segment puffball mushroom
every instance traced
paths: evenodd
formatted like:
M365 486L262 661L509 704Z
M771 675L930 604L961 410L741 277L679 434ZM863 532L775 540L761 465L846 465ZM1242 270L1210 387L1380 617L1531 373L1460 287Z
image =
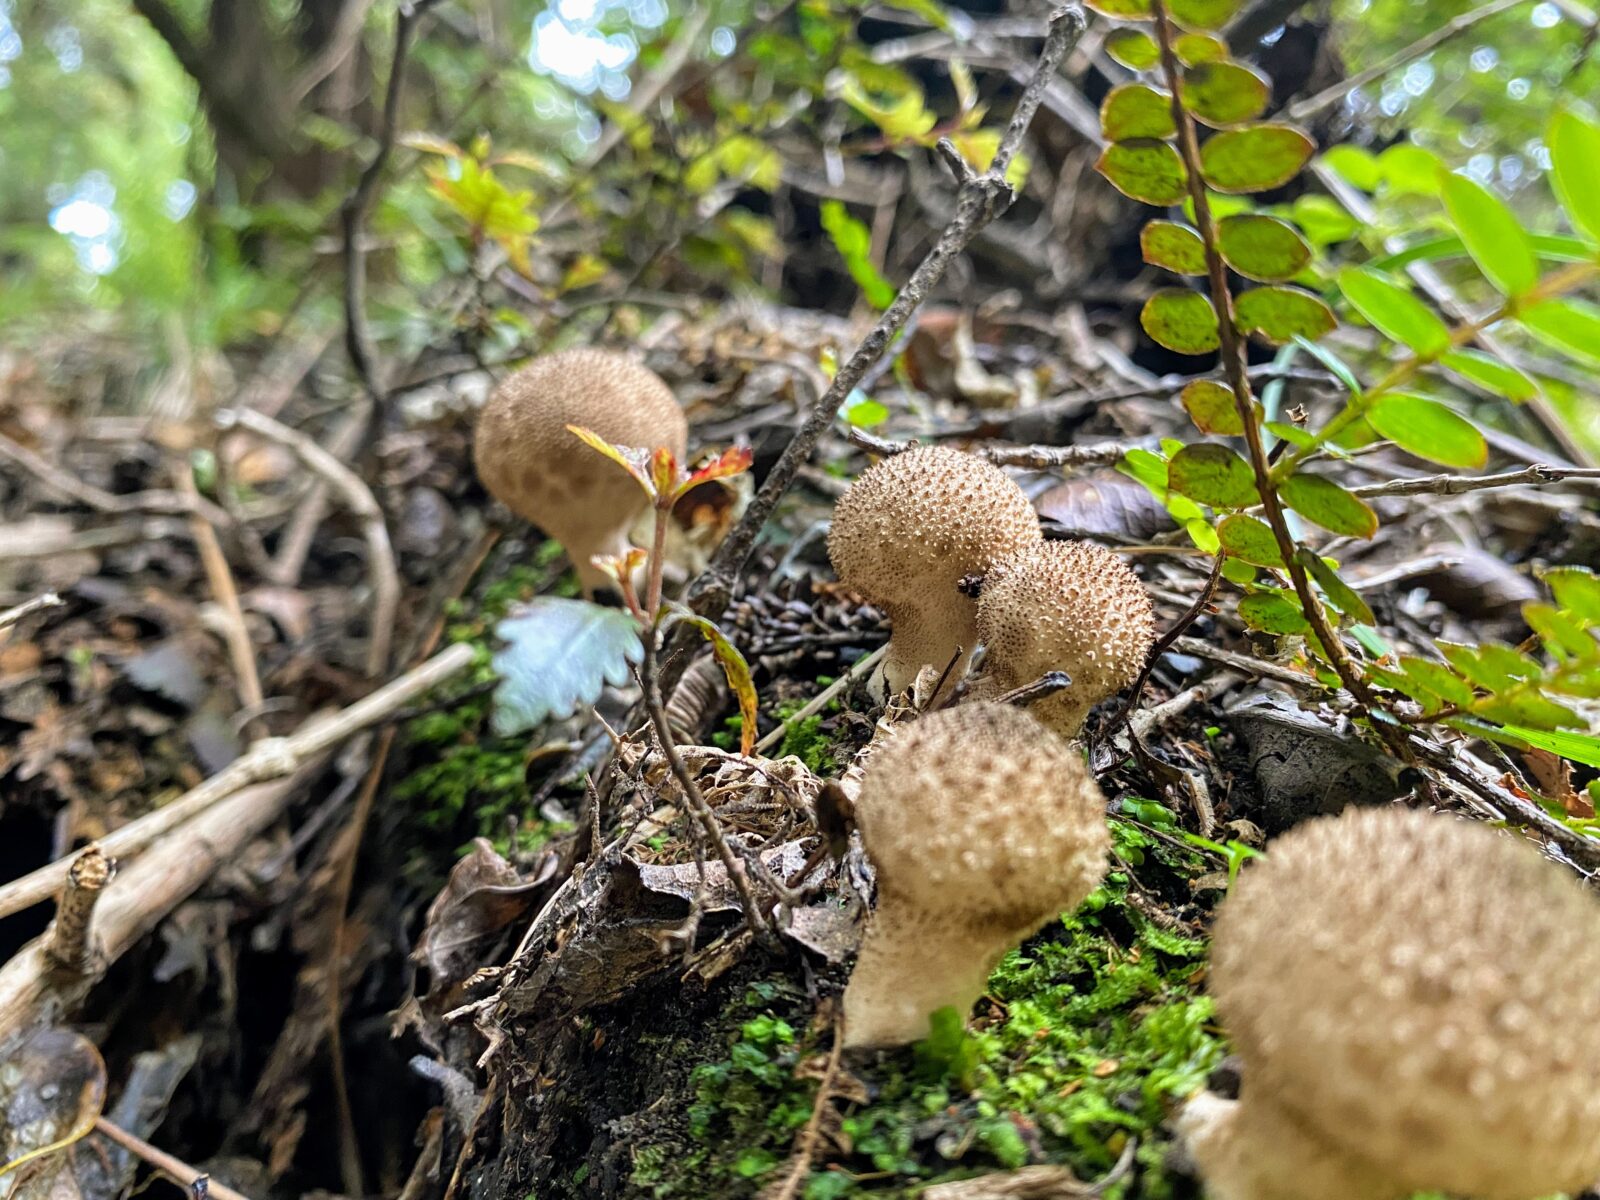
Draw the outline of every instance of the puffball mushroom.
M1104 876L1109 841L1103 796L1080 758L1025 712L1006 705L975 703L930 713L905 726L870 757L854 808L864 848L877 873L877 903L844 997L846 1047L894 1046L928 1036L931 1013L950 1005L966 1016L1002 955L1061 913L1076 907Z
M963 577L986 573L998 559L1042 540L1038 520L1025 494L1002 470L973 455L938 446L911 449L885 459L864 471L836 504L827 546L839 580L885 611L892 624L891 642L880 672L890 694L908 689L924 665L942 671L955 660L947 686L961 679L977 640L975 601L958 588Z
M1270 843L1265 861L1246 870L1221 908L1214 935L1211 989L1243 1063L1243 1086L1237 1102L1204 1095L1189 1103L1180 1122L1215 1200L1402 1200L1416 1191L1435 1190L1480 1200L1529 1200L1557 1192L1578 1192L1600 1178L1600 904L1569 876L1516 839L1457 820L1399 809L1354 809L1307 823Z
M650 450L665 446L681 461L687 449L687 422L672 392L656 374L625 355L592 348L577 348L540 356L507 378L495 390L482 411L475 437L475 463L480 480L490 493L518 515L536 525L566 549L586 594L615 585L591 560L596 556L621 555L628 549L628 528L648 504L641 487L618 465L587 446L567 426L586 427L613 444Z
M1023 548L997 563L983 581L977 612L977 633L986 653L971 692L975 699L992 698L1033 682L1050 671L1065 671L1072 685L1030 705L1032 715L1064 737L1076 737L1093 707L1136 680L1155 641L1152 604L1141 582L1116 554L1090 543L1050 541Z

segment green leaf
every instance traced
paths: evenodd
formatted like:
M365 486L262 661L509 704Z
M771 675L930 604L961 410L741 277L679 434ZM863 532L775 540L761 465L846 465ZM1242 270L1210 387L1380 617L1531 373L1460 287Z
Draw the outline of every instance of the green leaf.
M1185 72L1179 92L1185 106L1194 117L1210 126L1223 127L1254 119L1264 110L1270 97L1270 86L1264 78L1243 64L1235 61L1225 60L1198 64Z
M1290 279L1299 273L1311 260L1311 248L1292 226L1273 217L1257 214L1240 214L1223 218L1217 225L1220 252L1230 267L1241 275L1254 280L1271 281Z
M1329 148L1321 157L1323 163L1353 186L1367 193L1376 191L1382 180L1383 173L1377 157L1371 152L1355 145L1341 144Z
M1375 269L1388 272L1397 271L1416 261L1438 261L1469 256L1465 244L1456 234L1441 234L1416 240L1402 250L1373 259L1367 264ZM1580 238L1557 234L1530 234L1529 239L1539 259L1559 262L1587 262L1594 258L1594 246Z
M1600 576L1592 569L1582 566L1561 566L1545 569L1540 576L1550 589L1558 605L1588 622L1600 624Z
M1113 60L1130 69L1140 71L1154 68L1160 62L1160 51L1155 41L1146 33L1138 29L1118 28L1106 36L1105 49Z
M1236 322L1241 331L1280 345L1301 339L1310 341L1323 336L1337 327L1337 321L1331 310L1319 297L1297 288L1273 285L1255 288L1239 295L1235 302Z
M1521 608L1523 618L1539 637L1545 649L1562 662L1588 662L1600 659L1600 642L1577 617L1555 606L1539 602L1527 602Z
M1303 428L1286 422L1269 421L1264 423L1263 428L1272 435L1291 444L1311 449L1317 448L1318 438Z
M1106 16L1127 20L1149 20L1152 16L1150 0L1086 0L1087 7Z
M1517 314L1524 326L1540 340L1578 359L1592 363L1600 363L1600 307L1588 301L1572 299L1566 300L1557 299L1542 302Z
M1507 296L1518 297L1526 294L1537 283L1539 275L1535 254L1527 234L1505 203L1476 181L1458 174L1441 172L1441 197L1452 222L1479 268L1494 286Z
M1463 708L1469 706L1475 698L1472 687L1447 667L1433 661L1413 656L1402 656L1399 661L1402 671L1419 686L1446 702Z
M1305 194L1295 198L1291 205L1291 214L1306 238L1315 246L1324 247L1352 238L1360 229L1360 223L1340 205L1330 197L1318 194Z
M1264 522L1246 514L1234 514L1225 518L1218 527L1217 532L1222 547L1231 555L1258 566L1282 569L1285 565L1281 552L1271 528Z
M1301 349L1315 358L1334 375L1349 392L1356 393L1362 390L1359 381L1350 367L1330 349L1298 337L1295 344Z
M1573 226L1593 240L1600 241L1600 125L1568 109L1562 109L1552 120L1546 139L1552 159L1552 176L1554 189Z
M1362 598L1340 578L1335 569L1324 559L1302 545L1296 552L1296 559L1310 573L1334 607L1346 616L1360 623L1371 625L1375 623L1375 616Z
M1280 497L1287 506L1308 520L1332 532L1360 538L1370 538L1377 532L1379 522L1375 513L1366 503L1326 477L1303 471L1289 476L1279 488Z
M534 728L549 719L569 717L580 705L594 704L606 683L619 687L629 679L629 666L643 662L643 648L638 624L626 610L597 605L587 601L545 596L532 600L496 626L496 636L507 644L492 658L492 669L501 678L493 702L493 728L498 735L509 736Z
M1304 634L1310 631L1310 624L1295 601L1285 595L1271 592L1259 592L1240 599L1237 612L1248 627L1281 636Z
M1121 192L1133 199L1156 206L1169 206L1177 203L1187 195L1187 172L1177 150L1167 142L1148 139L1114 143L1105 149L1096 164L1096 169Z
M1600 767L1600 737L1590 734L1565 731L1547 731L1507 724L1501 730L1537 748L1547 750L1563 758L1592 767Z
M1174 50L1181 64L1185 66L1193 66L1206 62L1218 61L1227 58L1229 53L1227 45L1220 39L1204 33L1191 32L1182 34L1175 40Z
M1482 434L1469 422L1446 405L1426 397L1400 392L1381 394L1367 410L1367 420L1379 434L1419 458L1449 466L1475 468L1483 466L1487 459L1488 448Z
M1196 426L1204 433L1226 436L1241 436L1244 430L1238 411L1233 389L1229 386L1213 380L1197 380L1185 385L1180 396L1181 402Z
M1179 274L1204 275L1208 271L1204 244L1197 231L1186 225L1166 220L1151 220L1145 224L1140 234L1141 251L1145 262Z
M1314 151L1315 145L1307 135L1295 127L1281 124L1264 123L1236 129L1224 130L1212 136L1201 148L1202 175L1211 186L1223 193L1250 193L1271 190L1293 179Z
M1372 325L1391 339L1404 343L1422 357L1434 358L1450 349L1450 331L1435 314L1405 288L1386 277L1364 267L1350 266L1340 271L1337 280L1341 291L1350 304Z
M1141 311L1140 320L1142 326L1152 339L1165 348L1181 354L1198 355L1215 350L1219 347L1218 319L1209 299L1203 294L1184 288L1165 288L1157 291L1147 300Z
M873 428L888 419L890 412L886 406L868 397L858 389L853 389L841 409L841 415L847 423L858 428L867 429Z
M1438 192L1441 160L1431 152L1412 144L1402 143L1390 147L1379 155L1378 162L1387 190L1394 195L1411 195L1434 196Z
M823 199L820 212L821 224L869 303L879 310L886 309L894 300L897 290L878 270L871 259L871 234L867 225L850 214L841 201Z
M1500 359L1484 352L1473 349L1458 349L1442 355L1438 362L1447 370L1495 394L1515 402L1520 402L1535 398L1538 390L1534 381L1521 371Z
M1171 489L1198 502L1214 507L1241 508L1260 503L1253 470L1245 460L1228 447L1214 443L1199 443L1182 448L1168 463L1168 481Z
M1220 29L1230 20L1239 7L1240 0L1168 0L1167 8L1173 19L1186 28L1208 30Z
M1169 94L1142 83L1126 83L1113 88L1102 103L1100 116L1103 133L1110 142L1121 142L1138 139L1162 139L1174 136L1176 131Z

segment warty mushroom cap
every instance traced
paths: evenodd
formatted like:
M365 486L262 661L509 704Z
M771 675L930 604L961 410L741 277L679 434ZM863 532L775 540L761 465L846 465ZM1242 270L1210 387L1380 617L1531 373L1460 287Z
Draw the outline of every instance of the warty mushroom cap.
M844 998L847 1046L895 1046L927 1036L930 1013L948 1005L967 1015L1000 958L1048 921L1079 904L1104 875L1109 842L1104 797L1079 756L1019 708L980 702L926 714L895 734L870 758L856 803L856 818L877 878L877 904Z
M588 428L615 445L653 449L666 446L681 462L687 449L687 422L672 392L655 373L623 354L592 348L575 348L538 357L499 384L482 410L475 436L475 463L481 483L497 499L565 547L586 593L612 585L609 577L590 562L597 555L621 555L628 547L628 528L648 504L642 489L622 468L587 446L568 429L569 424Z
M1154 613L1145 587L1117 555L1092 543L1048 541L1021 549L996 564L984 580L977 611L977 629L986 653L970 693L975 698L995 697L1033 682L1049 671L1066 671L1072 685L1031 705L1031 713L1065 738L1078 735L1091 708L1136 681L1154 642Z
M1416 1191L1437 1190L1487 1200L1522 1200L1584 1189L1600 1177L1600 904L1573 879L1518 840L1460 820L1390 808L1358 809L1308 822L1271 843L1265 861L1247 870L1223 905L1215 929L1211 989L1244 1064L1244 1087L1237 1103L1204 1096L1183 1121L1216 1200L1400 1200ZM1316 1188L1307 1162L1322 1174Z
M977 641L975 602L957 587L964 577L986 573L997 560L1042 538L1037 518L1025 494L1003 471L979 457L944 447L918 447L884 459L863 472L836 504L828 541L829 555L840 580L886 612L892 624L890 647L881 669L889 692L908 689L924 665L942 671L962 651L947 684L958 682Z

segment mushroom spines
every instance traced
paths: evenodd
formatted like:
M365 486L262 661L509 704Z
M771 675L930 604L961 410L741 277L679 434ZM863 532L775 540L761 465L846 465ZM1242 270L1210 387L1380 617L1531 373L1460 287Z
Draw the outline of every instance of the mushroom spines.
M917 590L931 580L953 584L964 575L985 572L996 559L1041 538L1037 518L1025 494L1003 471L979 457L945 447L917 447L881 460L862 473L836 504L828 541L830 557L841 580L876 603L917 599Z
M855 810L867 851L878 870L880 890L965 912L992 924L1035 925L1080 900L1102 877L1109 841L1102 795L1079 755L1054 739L1026 712L1003 704L973 703L928 714L901 729L870 759Z
M567 426L587 427L612 444L651 449L665 447L681 460L687 448L687 422L668 385L650 370L626 355L593 348L577 348L540 356L501 382L483 408L475 433L474 456L478 475L487 490L515 513L538 526L567 549L586 587L602 584L606 578L588 562L595 553L620 553L626 546L626 528L647 503L644 493L622 468L585 446Z
M984 582L977 613L977 630L987 652L978 695L995 695L1032 682L1050 670L1064 670L1072 679L1071 687L1035 705L1041 720L1066 736L1075 736L1090 708L1135 681L1154 641L1154 612L1142 583L1116 554L1090 543L1049 541L1022 548L996 563Z
M1594 1086L1600 1063L1600 904L1528 846L1479 826L1405 809L1356 809L1307 823L1271 843L1265 862L1245 872L1221 910L1215 933L1211 990L1245 1064L1244 1102L1279 1104L1330 1143L1382 1168L1404 1191L1433 1189L1503 1200L1583 1188L1600 1175L1600 1093Z

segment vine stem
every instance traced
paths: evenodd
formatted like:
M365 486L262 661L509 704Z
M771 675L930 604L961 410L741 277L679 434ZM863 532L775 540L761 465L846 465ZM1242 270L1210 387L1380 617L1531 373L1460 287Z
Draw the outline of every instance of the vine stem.
M1310 585L1306 572L1296 557L1296 544L1288 529L1256 415L1243 342L1236 325L1233 300L1227 277L1227 269L1219 251L1216 229L1207 198L1196 126L1181 99L1181 69L1174 47L1174 33L1165 0L1151 0L1163 71L1171 96L1171 107L1198 231L1203 242L1212 297L1217 314L1222 367L1234 396L1262 506L1304 613L1342 683L1363 709L1372 710L1377 702L1340 643Z
M1274 480L1281 482L1311 453L1364 416L1375 399L1407 383L1426 365L1437 360L1440 355L1424 355L1413 353L1393 366L1377 383L1354 396L1318 433L1313 444L1294 448L1281 459L1273 471ZM1593 278L1600 270L1600 264L1581 262L1568 265L1542 278L1525 295L1508 300L1486 316L1454 327L1450 332L1448 348L1440 354L1461 349L1500 322L1514 317L1529 306L1565 295Z

